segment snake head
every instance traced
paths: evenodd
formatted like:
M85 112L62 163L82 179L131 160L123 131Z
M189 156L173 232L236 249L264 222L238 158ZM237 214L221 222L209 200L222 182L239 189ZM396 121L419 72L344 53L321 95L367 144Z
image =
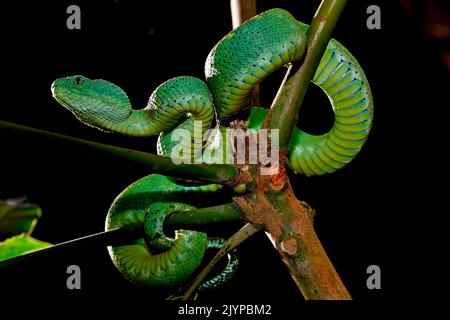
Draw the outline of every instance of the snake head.
M103 80L92 80L80 75L56 79L51 86L52 95L61 105L73 113L79 120L88 125L104 130L111 130L114 124L127 119L132 110L128 97L122 89L113 83Z

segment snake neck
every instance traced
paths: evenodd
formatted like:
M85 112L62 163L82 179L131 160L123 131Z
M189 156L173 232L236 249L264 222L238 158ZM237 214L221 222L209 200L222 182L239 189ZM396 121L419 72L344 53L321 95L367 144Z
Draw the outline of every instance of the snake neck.
M177 77L169 80L160 85L151 95L146 108L134 111L127 95L119 86L104 80L93 80L78 75L55 80L51 87L53 97L63 106L70 111L82 122L97 129L134 136L151 136L172 130L176 127L183 124L187 118L193 120L183 126L192 135L194 131L194 125L200 126L202 134L210 125L215 113L212 96L206 84L201 80L193 77L185 76Z
M161 131L168 130L166 129L163 122L162 124L154 114L153 110L143 109L141 110L132 110L128 116L124 119L120 121L110 121L106 118L102 124L101 124L104 129L126 135L140 137L150 136L159 134Z
M106 118L101 125L105 130L119 133L130 136L143 137L153 136L173 129L178 126L182 129L188 130L193 135L195 125L199 126L199 130L203 133L210 125L212 119L212 115L206 115L192 112L191 108L181 108L173 112L173 109L170 116L165 108L157 109L146 108L139 110L132 110L126 118L120 121L110 121ZM183 121L187 119L191 118L191 121ZM198 124L194 123L198 120Z

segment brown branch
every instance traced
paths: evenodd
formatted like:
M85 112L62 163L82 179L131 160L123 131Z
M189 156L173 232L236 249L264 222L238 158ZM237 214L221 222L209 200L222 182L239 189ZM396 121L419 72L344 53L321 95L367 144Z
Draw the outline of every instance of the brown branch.
M256 0L230 0L231 11L232 17L232 24L234 29L241 25L242 23L256 15Z
M306 299L347 300L352 299L349 294L328 257L315 232L312 221L312 212L309 206L296 199L285 170L287 148L300 106L303 100L310 82L319 63L331 35L333 29L345 5L346 0L323 0L315 15L307 34L308 40L308 48L303 64L299 67L295 64L290 67L268 114L265 125L272 129L280 129L280 166L277 174L269 176L250 170L256 184L256 189L245 195L234 197L233 200L242 212L244 218L247 222L264 226L267 234L287 266L292 277Z
M286 264L293 279L305 298L313 300L347 300L351 298L329 259L314 230L312 219L312 212L308 206L296 199L291 187L287 184L281 192L259 188L255 192L233 199L244 214L247 220L256 224L263 224L266 229L266 233ZM270 182L260 182L260 185L266 185Z

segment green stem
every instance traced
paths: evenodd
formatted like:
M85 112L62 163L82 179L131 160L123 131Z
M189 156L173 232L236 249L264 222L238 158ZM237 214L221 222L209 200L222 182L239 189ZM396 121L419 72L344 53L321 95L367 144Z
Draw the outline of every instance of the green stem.
M175 164L171 158L119 147L86 140L69 136L51 132L2 121L0 121L0 135L10 132L16 133L19 132L43 136L49 138L61 140L65 143L69 143L89 148L117 158L121 158L149 169L156 173L166 174L170 176L228 185L234 185L235 178L237 177L238 171L236 167L232 165L216 164Z
M67 255L69 250L75 250L79 252L81 247L88 248L103 248L113 244L118 245L132 241L141 235L131 232L125 229L115 229L108 231L102 232L86 236L60 243L50 247L38 250L0 262L0 271L13 269L16 267L29 265L31 268L37 261L51 257L57 254L63 254ZM226 222L231 223L241 221L240 212L233 203L226 204L203 208L186 212L176 212L166 218L166 225L172 229L187 228L192 228L195 230L197 226L204 225L208 225Z
M78 252L83 248L91 248L89 249L104 247L111 244L118 243L122 243L128 241L132 241L137 236L125 230L119 229L115 229L110 231L97 233L71 240L48 247L17 256L0 262L0 272L11 271L19 267L26 267L33 268L38 263L48 263L48 259L51 259L58 255L65 255L70 254L69 251Z
M279 138L280 148L287 148L291 135L296 122L300 108L306 94L309 84L313 77L329 41L333 30L342 11L347 1L345 0L323 0L314 17L307 33L307 51L302 64L295 63L290 66L275 98L272 104L268 117L269 128L279 129Z
M185 228L190 227L194 228L200 225L208 225L224 223L231 223L241 221L240 210L232 203L225 204L184 212L176 212L167 217L166 221L167 225L173 229Z

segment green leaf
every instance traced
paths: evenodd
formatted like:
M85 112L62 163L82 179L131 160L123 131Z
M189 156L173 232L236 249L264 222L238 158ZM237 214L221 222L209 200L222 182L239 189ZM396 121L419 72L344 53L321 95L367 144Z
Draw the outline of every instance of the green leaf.
M25 234L20 234L7 239L0 243L0 261L5 260L39 249L45 248L51 246L52 244L42 241L33 238Z
M0 199L0 235L10 236L24 233L30 235L33 231L38 219L41 217L42 212L41 208L34 204L24 202L25 198L19 198L15 199L10 199L2 201Z

